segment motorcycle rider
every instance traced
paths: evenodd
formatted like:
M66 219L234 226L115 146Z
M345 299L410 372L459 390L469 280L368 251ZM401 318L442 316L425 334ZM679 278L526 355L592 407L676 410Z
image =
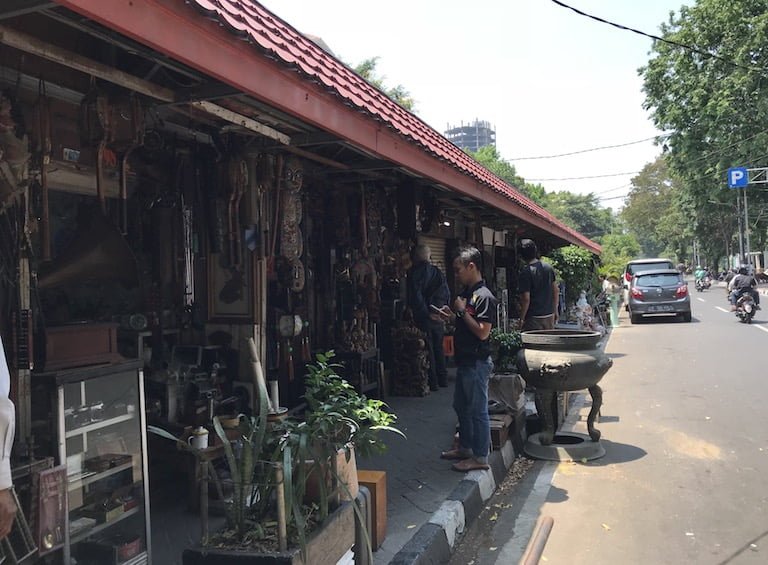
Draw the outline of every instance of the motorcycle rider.
M695 280L695 284L697 288L701 287L706 288L706 279L708 276L708 271L697 264L694 274Z
M736 305L740 297L747 292L751 294L754 300L756 307L759 308L759 294L756 289L757 283L755 279L748 274L747 268L742 266L738 269L738 274L731 279L728 284L729 300L732 306L731 310L736 310Z

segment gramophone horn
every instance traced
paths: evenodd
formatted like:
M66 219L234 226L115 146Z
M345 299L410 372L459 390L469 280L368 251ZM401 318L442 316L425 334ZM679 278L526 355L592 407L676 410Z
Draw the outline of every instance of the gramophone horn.
M117 227L110 223L103 215L95 213L89 225L80 224L71 244L60 254L38 278L38 289L46 289L74 283L82 283L90 280L119 281L126 287L136 287L138 283L138 271L134 254Z

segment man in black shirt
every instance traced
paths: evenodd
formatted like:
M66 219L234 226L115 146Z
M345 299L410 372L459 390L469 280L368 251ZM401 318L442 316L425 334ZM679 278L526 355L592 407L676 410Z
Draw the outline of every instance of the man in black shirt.
M522 258L526 265L520 272L518 282L518 289L520 297L520 318L523 331L532 330L554 329L558 315L559 289L553 268L548 264L540 260L538 250L534 241L529 239L523 239L520 243L520 251Z
M488 456L490 444L490 429L488 411L488 382L493 366L490 355L490 332L496 316L497 301L482 279L481 260L480 252L475 247L461 247L452 264L456 280L464 289L454 302L454 310L443 309L446 319L455 319L456 327L454 338L455 359L457 366L457 377L454 394L453 406L459 420L459 447L441 453L441 458L459 460L451 468L463 472L478 469L488 469Z
M417 245L413 251L413 257L414 265L408 274L408 303L413 313L415 325L426 334L430 363L429 376L429 386L432 391L438 390L438 386L447 387L447 372L443 345L444 333L444 322L435 309L440 309L447 306L450 295L445 276L440 269L431 263L431 251L428 245Z

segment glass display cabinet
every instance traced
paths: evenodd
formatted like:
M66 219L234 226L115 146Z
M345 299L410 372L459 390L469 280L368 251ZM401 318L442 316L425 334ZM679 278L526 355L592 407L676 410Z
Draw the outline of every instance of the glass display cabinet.
M75 369L45 374L55 388L54 398L57 418L56 432L59 460L67 467L67 523L64 529L64 563L75 565L135 565L151 563L149 496L147 473L147 449L142 362L133 362Z

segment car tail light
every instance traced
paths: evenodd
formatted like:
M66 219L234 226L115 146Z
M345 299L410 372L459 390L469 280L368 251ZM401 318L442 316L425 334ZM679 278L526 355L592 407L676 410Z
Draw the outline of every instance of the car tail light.
M631 274L629 272L625 272L625 274L624 274L626 282L630 283L632 276L631 278Z
M631 294L633 298L640 299L644 298L643 297L643 292L636 288L632 288L631 290Z
M677 298L678 297L681 298L687 295L688 294L688 290L687 285L683 285L678 287L675 294Z

